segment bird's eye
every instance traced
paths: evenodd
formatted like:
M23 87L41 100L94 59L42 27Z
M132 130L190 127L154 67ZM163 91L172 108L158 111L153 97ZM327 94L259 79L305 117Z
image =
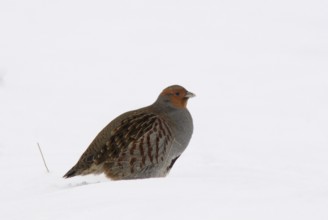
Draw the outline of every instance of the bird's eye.
M181 94L178 92L176 92L175 95L178 96Z

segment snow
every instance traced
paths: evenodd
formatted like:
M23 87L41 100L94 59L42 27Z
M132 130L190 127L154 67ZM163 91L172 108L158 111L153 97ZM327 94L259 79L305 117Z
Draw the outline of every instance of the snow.
M164 1L81 1L71 0L61 1L0 1L0 180L0 219L88 219L92 218L135 219L328 219L328 98L328 2L319 0L307 1L284 0L268 1L209 1L168 0ZM151 104L162 89L173 84L180 84L198 95L189 101L188 107L193 116L195 129L190 145L177 162L167 178L111 182L102 175L62 179L63 174L73 165L95 136L108 122L122 112ZM51 173L46 172L37 147L37 141L41 146Z

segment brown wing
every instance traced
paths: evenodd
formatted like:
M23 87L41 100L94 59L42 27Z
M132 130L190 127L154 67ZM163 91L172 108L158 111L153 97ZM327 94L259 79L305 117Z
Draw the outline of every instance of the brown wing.
M144 162L148 157L151 162L155 160L157 161L161 159L160 156L163 152L167 150L166 147L172 139L172 135L170 130L165 121L153 114L147 113L143 113L139 114L136 114L121 121L120 125L113 129L108 141L106 141L105 145L93 156L93 160L97 165L107 161L123 159L128 156L140 158Z
M156 119L156 116L153 114L139 113L141 114L132 115L126 118L119 123L115 128L110 131L104 145L103 145L98 149L96 154L92 156L93 162L99 164L104 162L111 158L112 159L118 158L121 153L128 147L130 143L134 141L139 139L142 135L151 129L152 125Z
M147 172L153 168L158 168L157 165L165 161L172 144L172 135L170 130L165 121L154 115L146 115L141 115L133 119L127 119L127 122L123 122L122 127L118 128L111 140L106 143L108 156L105 160L104 158L106 174L114 179L119 177L139 175L135 173Z

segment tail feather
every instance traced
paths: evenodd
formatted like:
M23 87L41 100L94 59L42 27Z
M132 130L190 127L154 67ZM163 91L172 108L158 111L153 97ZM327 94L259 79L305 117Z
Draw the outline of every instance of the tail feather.
M64 178L70 178L76 176L77 174L78 176L77 171L75 167L71 168L63 177Z
M69 178L80 175L96 174L96 175L101 173L104 172L103 169L104 164L97 165L93 164L84 164L78 163L68 171L63 177L64 178Z

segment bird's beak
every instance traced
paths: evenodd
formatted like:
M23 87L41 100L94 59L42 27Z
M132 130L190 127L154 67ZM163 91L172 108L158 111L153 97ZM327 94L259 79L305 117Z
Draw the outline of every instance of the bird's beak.
M197 96L193 93L188 91L187 92L185 96L185 98L191 98Z

